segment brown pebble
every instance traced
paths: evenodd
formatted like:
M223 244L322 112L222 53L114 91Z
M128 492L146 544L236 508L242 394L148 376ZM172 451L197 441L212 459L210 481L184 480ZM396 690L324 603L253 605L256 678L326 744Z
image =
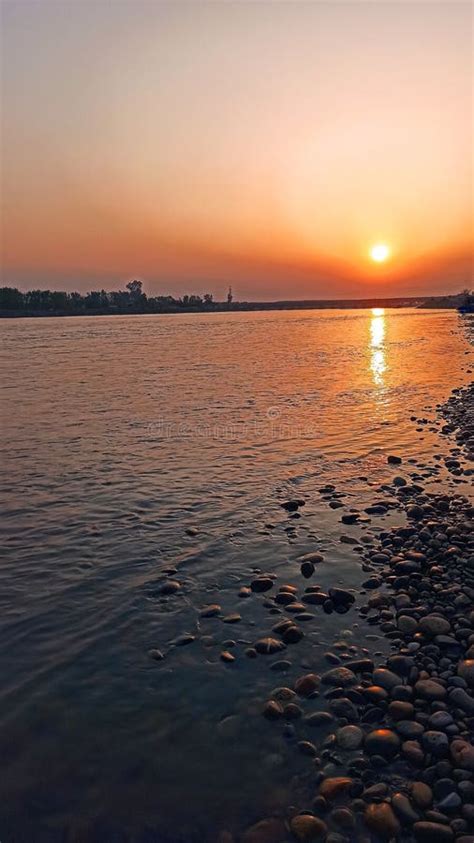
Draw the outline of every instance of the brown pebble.
M365 822L369 829L377 834L384 839L389 839L397 836L400 831L400 824L391 807L388 803L383 802L381 803L373 803L368 806L365 812L364 817Z

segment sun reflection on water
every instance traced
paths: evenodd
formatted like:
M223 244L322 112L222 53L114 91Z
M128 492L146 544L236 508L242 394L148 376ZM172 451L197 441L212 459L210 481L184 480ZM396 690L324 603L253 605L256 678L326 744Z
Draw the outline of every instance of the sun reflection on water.
M384 375L386 370L385 347L384 343L386 326L385 323L385 310L382 308L372 308L372 316L370 324L370 366L375 386L381 388L385 386Z

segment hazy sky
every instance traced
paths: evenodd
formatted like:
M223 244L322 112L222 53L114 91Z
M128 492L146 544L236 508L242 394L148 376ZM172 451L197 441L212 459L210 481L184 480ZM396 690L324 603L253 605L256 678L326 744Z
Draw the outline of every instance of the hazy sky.
M279 2L68 0L4 0L2 7L2 105L3 283L66 289L113 288L132 277L142 278L147 292L211 292L222 297L231 281L237 298L291 298L453 291L472 281L473 190L472 7L470 2L361 1ZM368 260L369 248L382 241L392 249L391 261L379 267Z

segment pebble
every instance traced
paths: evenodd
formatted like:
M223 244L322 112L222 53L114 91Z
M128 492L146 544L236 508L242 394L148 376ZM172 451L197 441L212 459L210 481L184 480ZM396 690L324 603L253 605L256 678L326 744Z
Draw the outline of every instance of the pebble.
M366 736L364 746L369 755L378 755L389 759L396 755L400 747L400 740L394 732L388 729L378 729L371 732Z
M316 746L312 743L308 741L298 741L298 748L302 754L313 757L317 756L317 751Z
M456 739L451 743L450 750L451 757L456 766L472 772L474 772L474 745L461 739Z
M257 653L262 654L272 654L280 651L285 648L285 644L279 640L271 637L266 637L256 641L254 646Z
M321 553L317 552L311 552L299 557L298 562L301 564L308 562L314 565L318 564L324 561L324 557Z
M421 781L414 781L411 786L411 793L413 800L418 807L422 809L429 808L433 800L433 793L430 787L425 783Z
M283 634L283 640L285 644L290 644L297 643L304 637L304 633L300 628L295 625L291 625Z
M266 592L272 588L274 584L274 582L271 578L267 577L258 577L251 582L250 587L253 592L260 593Z
M422 736L422 744L425 750L436 755L442 755L446 753L448 749L449 743L447 735L443 732L432 730L428 730Z
M420 819L419 813L415 810L407 796L401 793L395 793L392 798L391 803L395 813L403 825L412 825Z
M291 689L287 687L280 687L273 690L270 696L280 702L287 702L292 701L296 697L296 693Z
M161 650L155 648L148 650L148 653L149 657L156 661L160 661L164 659L165 657Z
M194 635L190 634L184 634L176 638L174 642L176 646L183 646L188 645L192 643L196 640Z
M303 577L308 579L314 574L315 568L314 564L310 561L306 561L301 564L301 573Z
M402 720L396 723L396 731L404 740L414 740L419 738L424 732L424 726L419 722L411 720Z
M290 827L293 834L297 841L301 841L301 843L311 843L311 841L316 841L326 836L327 830L326 824L319 818L309 814L301 814L292 818L290 822Z
M285 823L282 819L275 817L271 817L258 822L245 831L242 837L242 843L284 843L287 839L288 835Z
M291 662L287 660L280 660L275 662L270 665L270 670L277 672L285 672L291 668Z
M326 685L335 686L340 686L345 687L352 684L355 684L357 680L354 672L345 667L336 667L324 673L321 677L321 682Z
M348 793L353 783L353 779L349 777L328 777L322 781L319 787L319 794L330 802L344 794Z
M474 659L465 659L467 660L460 661L457 668L457 674L466 681L469 687L474 688Z
M383 668L379 668L374 671L372 676L374 684L386 689L388 691L400 684L400 677L391 671L387 669Z
M318 674L310 673L303 676L296 680L294 687L295 692L300 696L305 697L311 696L319 688L321 679Z
M237 623L241 621L241 615L238 613L232 613L222 618L222 621L225 623L232 624Z
M454 688L449 695L450 702L470 715L474 715L474 698L462 688Z
M270 700L265 703L262 713L265 718L271 720L275 720L281 718L283 715L283 709L282 705L278 702L274 700Z
M408 615L402 615L398 617L397 623L398 627L403 634L409 635L413 635L417 631L418 627L418 621L414 618Z
M337 730L336 737L337 742L341 749L350 750L358 749L362 745L364 738L364 734L361 728L354 725L347 725Z
M211 604L204 607L200 610L200 617L205 618L215 617L220 614L221 610L221 606L218 604Z
M450 843L453 839L454 835L450 827L439 823L421 821L414 824L413 830L416 840L423 841L427 841L427 843L433 843L434 840L437 843Z
M378 804L374 803L370 804L366 809L364 816L365 822L369 829L377 834L384 839L389 839L397 836L400 831L400 824L394 812L388 803L383 802Z
M176 593L181 590L181 585L178 581L166 580L160 587L159 591L161 595L171 595Z
M438 682L428 679L426 680L419 680L414 687L415 694L423 699L430 701L440 701L445 699L447 694L445 687Z
M451 626L448 620L441 616L435 615L429 615L420 619L418 626L420 631L430 636L434 636L449 633Z

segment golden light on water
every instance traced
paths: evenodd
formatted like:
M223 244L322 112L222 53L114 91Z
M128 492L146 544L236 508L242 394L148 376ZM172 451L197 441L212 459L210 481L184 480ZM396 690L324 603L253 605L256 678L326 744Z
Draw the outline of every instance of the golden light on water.
M385 312L384 308L373 308L370 326L370 339L369 343L370 357L370 366L375 386L382 387L385 385L384 374L386 370L385 337L386 328L385 321Z
M373 261L377 263L382 263L388 260L390 256L390 249L388 245L384 243L379 243L373 245L370 250L370 256Z

